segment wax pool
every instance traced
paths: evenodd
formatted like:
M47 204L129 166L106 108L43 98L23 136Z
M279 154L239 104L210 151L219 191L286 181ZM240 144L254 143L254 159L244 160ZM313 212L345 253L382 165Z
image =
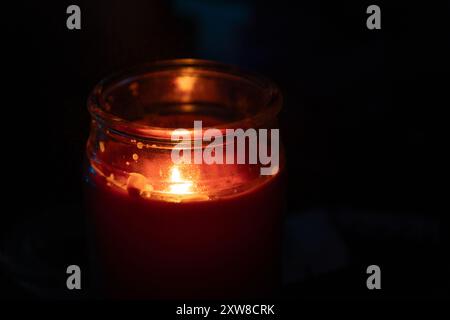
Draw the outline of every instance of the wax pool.
M211 198L192 195L171 199L147 197L118 186L91 166L88 174L87 195L90 215L94 226L100 275L106 295L114 297L137 298L220 298L265 297L275 294L280 278L280 226L282 207L281 173L261 179L252 186L228 196ZM225 178L229 169L239 173L239 167L223 165L221 169Z

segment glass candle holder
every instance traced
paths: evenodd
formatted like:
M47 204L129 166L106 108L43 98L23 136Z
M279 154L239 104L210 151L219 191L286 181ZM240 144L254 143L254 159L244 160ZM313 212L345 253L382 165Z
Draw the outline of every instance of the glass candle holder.
M275 292L280 280L280 232L283 203L282 174L284 170L284 155L281 147L279 163L270 175L261 175L262 164L258 163L173 163L172 152L181 146L173 138L174 131L186 135L193 152L203 152L208 146L204 141L197 143L196 136L212 128L225 138L228 129L271 129L277 127L276 117L281 107L281 95L276 86L262 77L240 72L233 67L212 62L188 59L154 63L120 73L101 81L94 89L88 100L88 108L92 118L90 136L87 143L86 194L89 217L95 236L95 255L104 293L111 297L140 298L230 298L270 296ZM202 121L202 128L194 128L194 121ZM250 152L249 142L243 151Z

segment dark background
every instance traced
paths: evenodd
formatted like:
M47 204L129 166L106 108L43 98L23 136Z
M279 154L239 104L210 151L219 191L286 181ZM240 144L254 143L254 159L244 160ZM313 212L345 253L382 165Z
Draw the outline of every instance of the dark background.
M444 129L439 124L440 112L448 107L448 77L450 6L447 1L414 3L409 1L236 1L205 0L139 1L97 0L93 1L30 1L19 4L2 3L3 57L3 171L6 201L0 217L1 242L0 297L9 298L80 298L89 297L89 275L84 281L86 290L76 293L65 290L65 266L76 264L88 269L82 213L82 166L89 121L86 102L89 92L100 79L118 69L154 60L187 57L209 59L230 63L264 74L275 81L283 91L285 102L280 118L282 138L286 147L288 163L287 273L297 272L285 286L286 297L377 298L409 297L448 298L450 288L447 239L449 220L445 207L436 205L444 187L438 158L430 148L431 128ZM380 265L382 272L382 291L367 291L365 269L372 264ZM382 30L368 30L366 9L371 3L381 6ZM68 30L66 9L71 3L81 6L81 30Z

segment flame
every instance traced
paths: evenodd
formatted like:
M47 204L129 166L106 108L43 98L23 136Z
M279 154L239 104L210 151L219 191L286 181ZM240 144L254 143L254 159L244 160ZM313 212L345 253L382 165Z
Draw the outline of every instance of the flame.
M170 183L168 192L172 194L182 195L185 194L191 194L193 193L191 189L193 185L192 181L184 180L178 167L177 166L173 166L170 171Z
M176 85L180 91L187 92L191 92L193 89L195 85L197 79L195 77L189 76L181 76L177 78L176 77L175 83L176 81Z

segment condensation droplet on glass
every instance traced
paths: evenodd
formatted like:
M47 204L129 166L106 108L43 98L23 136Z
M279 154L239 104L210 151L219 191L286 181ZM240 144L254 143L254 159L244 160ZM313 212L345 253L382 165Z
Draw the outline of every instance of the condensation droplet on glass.
M139 158L138 154L134 153L132 156L133 160L137 161Z
M140 149L142 149L144 145L142 142L138 142L137 144L137 148Z
M100 141L99 144L100 151L103 153L105 150L105 146L103 141Z

